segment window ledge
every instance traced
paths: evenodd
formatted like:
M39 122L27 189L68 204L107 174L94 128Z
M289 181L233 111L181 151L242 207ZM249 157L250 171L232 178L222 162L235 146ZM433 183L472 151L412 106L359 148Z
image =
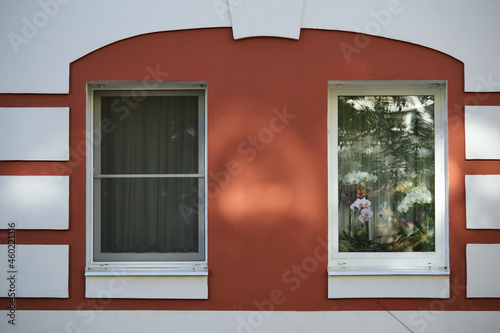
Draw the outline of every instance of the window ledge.
M448 268L379 268L352 268L336 269L328 268L328 298L332 299L353 298L438 298L445 299L450 297L450 272Z
M424 275L445 276L449 276L450 272L449 268L445 267L414 268L398 267L384 267L362 268L354 268L328 268L328 275L331 276L388 276L411 275Z
M85 278L86 282L85 295L88 298L120 298L143 299L208 299L208 267L199 267L139 268L95 267L89 268L85 272Z
M85 276L95 276L93 277L102 276L208 276L208 267L194 267L192 268L166 268L162 269L154 268L121 269L115 268L93 268L85 270Z

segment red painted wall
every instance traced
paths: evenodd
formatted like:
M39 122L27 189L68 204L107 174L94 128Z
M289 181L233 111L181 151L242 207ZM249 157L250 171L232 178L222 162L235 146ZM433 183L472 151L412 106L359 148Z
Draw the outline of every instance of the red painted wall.
M19 244L70 244L70 299L17 299L18 310L38 309L71 310L106 309L307 310L382 310L377 300L390 310L500 310L500 303L493 299L465 299L465 243L492 243L500 241L500 231L465 230L465 195L464 174L500 174L500 161L465 161L463 114L464 105L500 105L500 93L463 93L463 64L447 55L409 43L336 31L302 30L300 41L274 38L256 38L234 41L231 29L206 29L151 34L135 37L109 45L73 62L70 73L70 93L66 95L24 95L0 94L0 106L70 106L70 162L0 162L0 175L28 175L59 174L70 175L70 227L68 231L16 231ZM158 81L206 81L208 86L207 113L209 194L208 215L209 300L97 300L84 298L84 281L86 235L86 166L85 162L86 82L103 80ZM328 80L448 80L449 145L451 298L434 303L428 299L359 299L327 300L326 247L328 226L327 125ZM7 234L1 231L0 242L6 244ZM0 307L6 307L9 299L0 299Z

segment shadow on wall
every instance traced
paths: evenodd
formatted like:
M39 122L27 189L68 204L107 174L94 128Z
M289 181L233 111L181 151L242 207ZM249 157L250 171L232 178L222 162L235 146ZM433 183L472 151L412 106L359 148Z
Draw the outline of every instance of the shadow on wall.
M321 200L322 189L320 185L314 154L301 135L298 129L300 122L300 110L285 106L270 108L262 107L248 111L248 106L233 99L223 106L231 110L209 127L209 133L214 133L209 139L209 158L208 189L209 205L214 205L222 217L231 224L252 223L275 223L291 218L303 221L308 224L319 219L322 213Z

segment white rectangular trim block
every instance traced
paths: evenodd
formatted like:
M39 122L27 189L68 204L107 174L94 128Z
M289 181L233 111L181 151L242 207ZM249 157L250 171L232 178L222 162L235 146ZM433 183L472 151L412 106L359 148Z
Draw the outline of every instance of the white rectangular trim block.
M17 298L68 298L69 255L69 245L20 245L4 244L0 246L0 252L5 259L0 261L0 271L6 276L0 279L0 297ZM13 254L13 261L8 261L8 255Z
M299 39L304 6L304 0L276 0L272 1L264 0L255 0L251 1L242 1L229 6L233 31L233 37L237 39L260 36L269 36Z
M500 266L499 262L500 254L500 244L467 244L466 252L467 278L467 298L500 298Z
M500 142L500 106L465 106L465 119L464 117L465 129L466 159L489 159L496 160L500 159L500 145L497 144Z
M34 107L32 108L0 108L0 160L54 160L65 161L69 160L69 107Z
M202 276L197 275L189 276L141 276L111 275L109 276L86 276L86 281L85 296L88 298L123 298L146 299L208 299L208 281L206 275Z
M500 175L466 175L465 178L466 200L466 225L468 229L500 229L500 219L498 219L498 215L495 208L500 205Z
M328 277L328 298L334 299L345 298L440 298L445 299L450 297L450 284L448 275L336 275Z
M7 229L9 223L15 223L15 229L52 229L67 230L69 217L69 176L0 176L0 229Z

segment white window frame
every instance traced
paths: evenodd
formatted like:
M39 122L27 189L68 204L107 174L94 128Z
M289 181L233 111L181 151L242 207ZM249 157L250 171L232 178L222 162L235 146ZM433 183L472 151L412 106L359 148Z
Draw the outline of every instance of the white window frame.
M103 82L88 82L87 89L87 215L86 280L86 297L110 297L101 291L119 278L126 288L112 297L116 298L149 298L204 299L208 298L207 278L208 274L207 253L207 217L206 204L207 194L206 163L207 159L206 142L206 82L122 82L107 81ZM95 107L94 92L108 90L130 92L132 96L143 96L145 91L155 95L164 92L168 94L180 95L192 92L200 95L199 143L202 151L200 170L202 174L200 178L204 188L200 194L198 210L202 226L199 231L199 241L202 257L193 258L188 256L178 259L167 256L163 259L136 260L132 257L128 260L111 261L94 260L94 230L95 226L94 215L95 205L94 200L95 192L94 185L95 159L94 138L99 139L99 133L95 133L94 125L95 117Z
M359 286L352 284L353 293L346 293L338 292L340 277L353 276L363 276L367 277L380 276L449 276L448 247L448 191L447 114L446 81L330 81L328 95L328 118L329 204L329 255L328 270L330 281L329 298L358 297L384 297L384 291L373 294L369 292L358 294L353 290ZM338 96L369 96L372 95L434 95L435 119L435 203L435 252L387 252L383 253L369 252L339 252L338 213L338 155L337 151L338 143ZM419 297L415 294L392 294L388 289L386 293L392 297ZM441 290L431 293L433 297L441 297ZM341 283L347 283L343 279Z

